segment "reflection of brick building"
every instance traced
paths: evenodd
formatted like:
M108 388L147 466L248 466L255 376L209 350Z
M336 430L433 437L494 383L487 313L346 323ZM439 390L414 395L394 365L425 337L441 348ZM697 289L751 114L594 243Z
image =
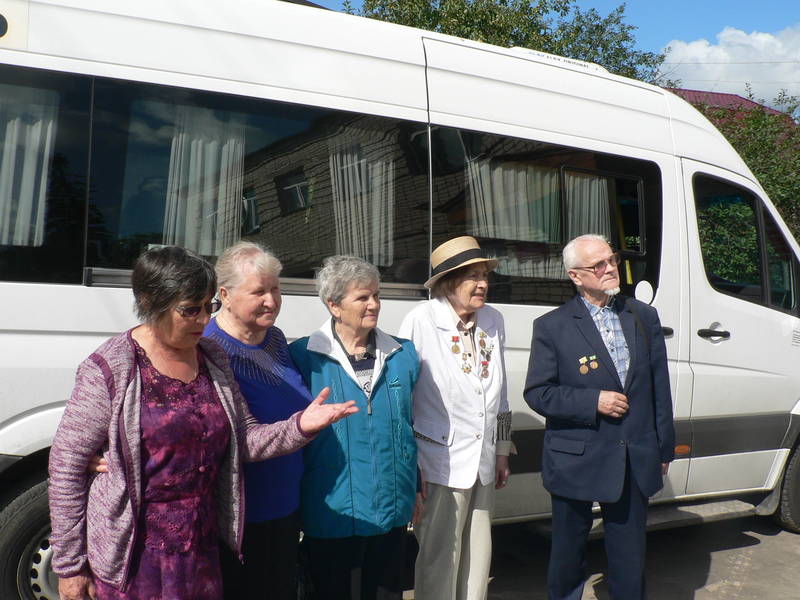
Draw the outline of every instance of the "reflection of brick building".
M284 277L310 278L326 256L338 253L355 254L379 266L386 282L421 284L427 277L430 227L434 245L464 233L475 235L488 255L502 259L494 278L489 299L496 302L558 304L572 294L572 287L564 274L560 255L565 235L574 235L570 214L584 213L591 195L564 184L572 178L593 179L596 184L608 182L609 195L599 202L618 204L623 184L632 188L630 199L637 204L636 176L645 176L645 198L660 202L658 177L647 177L640 162L532 141L434 126L431 133L434 150L432 222L428 183L428 130L423 124L331 111L307 122L306 127L245 156L243 191L245 205L243 236L271 247L284 263ZM601 173L631 173L628 181ZM630 259L643 264L633 251ZM591 231L607 231L591 225Z
M419 283L424 279L426 268L407 271L409 261L426 266L428 252L427 230L428 210L427 174L411 153L409 138L418 130L425 131L425 127L378 117L333 113L315 120L312 127L301 133L285 138L246 157L243 188L245 197L257 213L256 228L244 237L261 242L275 251L284 263L284 275L291 277L313 277L313 271L326 256L340 252L356 254L379 265L386 281L403 281Z

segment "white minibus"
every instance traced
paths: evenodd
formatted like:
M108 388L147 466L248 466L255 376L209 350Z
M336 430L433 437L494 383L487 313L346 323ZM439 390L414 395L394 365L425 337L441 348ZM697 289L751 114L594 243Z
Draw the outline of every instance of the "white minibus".
M424 298L430 248L455 235L472 234L500 264L491 281L490 301L504 314L508 336L507 362L516 449L511 482L497 497L496 521L546 520L550 502L540 480L543 422L521 399L534 319L574 294L559 257L566 240L585 232L605 233L622 255L623 290L657 306L666 335L677 436L677 458L652 510L655 525L752 512L776 515L787 528L800 530L800 418L800 323L798 246L755 178L721 134L689 104L661 88L610 74L596 65L516 48L502 48L305 6L269 0L227 0L224 4L191 0L4 0L0 7L0 599L55 600L46 491L48 448L74 380L76 366L106 338L135 324L128 276L135 257L152 244L182 244L212 259L239 238L263 242L283 260L283 306L278 324L290 339L308 334L327 314L313 291L313 270L331 253L357 254L378 266L383 277L381 327L393 333L413 304Z

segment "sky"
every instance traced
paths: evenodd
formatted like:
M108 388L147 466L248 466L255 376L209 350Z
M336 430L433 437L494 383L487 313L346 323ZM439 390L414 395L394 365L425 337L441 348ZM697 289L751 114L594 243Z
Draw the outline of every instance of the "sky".
M680 80L683 88L733 93L746 96L746 84L750 83L755 97L769 102L784 88L791 95L800 96L800 0L627 0L625 10L626 22L636 27L637 47L642 50L660 52L670 47L663 69L669 78ZM603 17L622 3L614 0L578 0L577 4L583 9L595 8ZM311 0L335 10L341 10L341 2L337 0ZM361 6L357 0L352 5Z

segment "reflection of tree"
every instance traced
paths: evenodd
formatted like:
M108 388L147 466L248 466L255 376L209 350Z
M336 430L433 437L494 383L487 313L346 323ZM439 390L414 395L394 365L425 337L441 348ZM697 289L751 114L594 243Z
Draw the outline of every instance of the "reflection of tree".
M0 274L4 280L63 283L79 283L82 277L84 228L86 193L85 177L82 170L79 176L71 170L69 161L63 153L55 152L49 170L44 239L42 246L0 246Z
M152 244L162 244L163 236L159 230L158 232L133 234L119 239L115 248L113 264L118 268L133 268L134 263L141 253L147 249Z
M717 278L746 285L760 285L758 242L753 209L745 203L718 203L702 207L698 212L698 222L700 239L706 271Z
M56 152L50 170L46 224L45 251L41 259L37 263L37 273L33 278L29 272L24 278L40 281L75 282L80 281L83 262L83 248L86 193L85 177L82 170L80 176L71 172L69 161L64 154Z

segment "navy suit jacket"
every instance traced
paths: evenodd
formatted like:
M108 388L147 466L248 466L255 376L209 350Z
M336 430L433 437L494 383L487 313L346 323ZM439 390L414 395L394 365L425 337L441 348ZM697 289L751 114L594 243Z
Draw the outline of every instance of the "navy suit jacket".
M617 296L615 300L630 356L630 364L625 383L621 382L607 349L588 310L579 296L535 321L530 359L524 395L525 400L532 409L547 418L542 461L544 485L551 493L568 498L587 501L614 502L621 498L628 456L633 476L643 493L650 497L663 487L661 464L673 460L675 439L665 343L656 309L632 298ZM629 403L629 413L618 419L597 413L598 396L601 390L615 391L625 394ZM588 368L591 356L596 356L597 368L580 369L584 357Z

